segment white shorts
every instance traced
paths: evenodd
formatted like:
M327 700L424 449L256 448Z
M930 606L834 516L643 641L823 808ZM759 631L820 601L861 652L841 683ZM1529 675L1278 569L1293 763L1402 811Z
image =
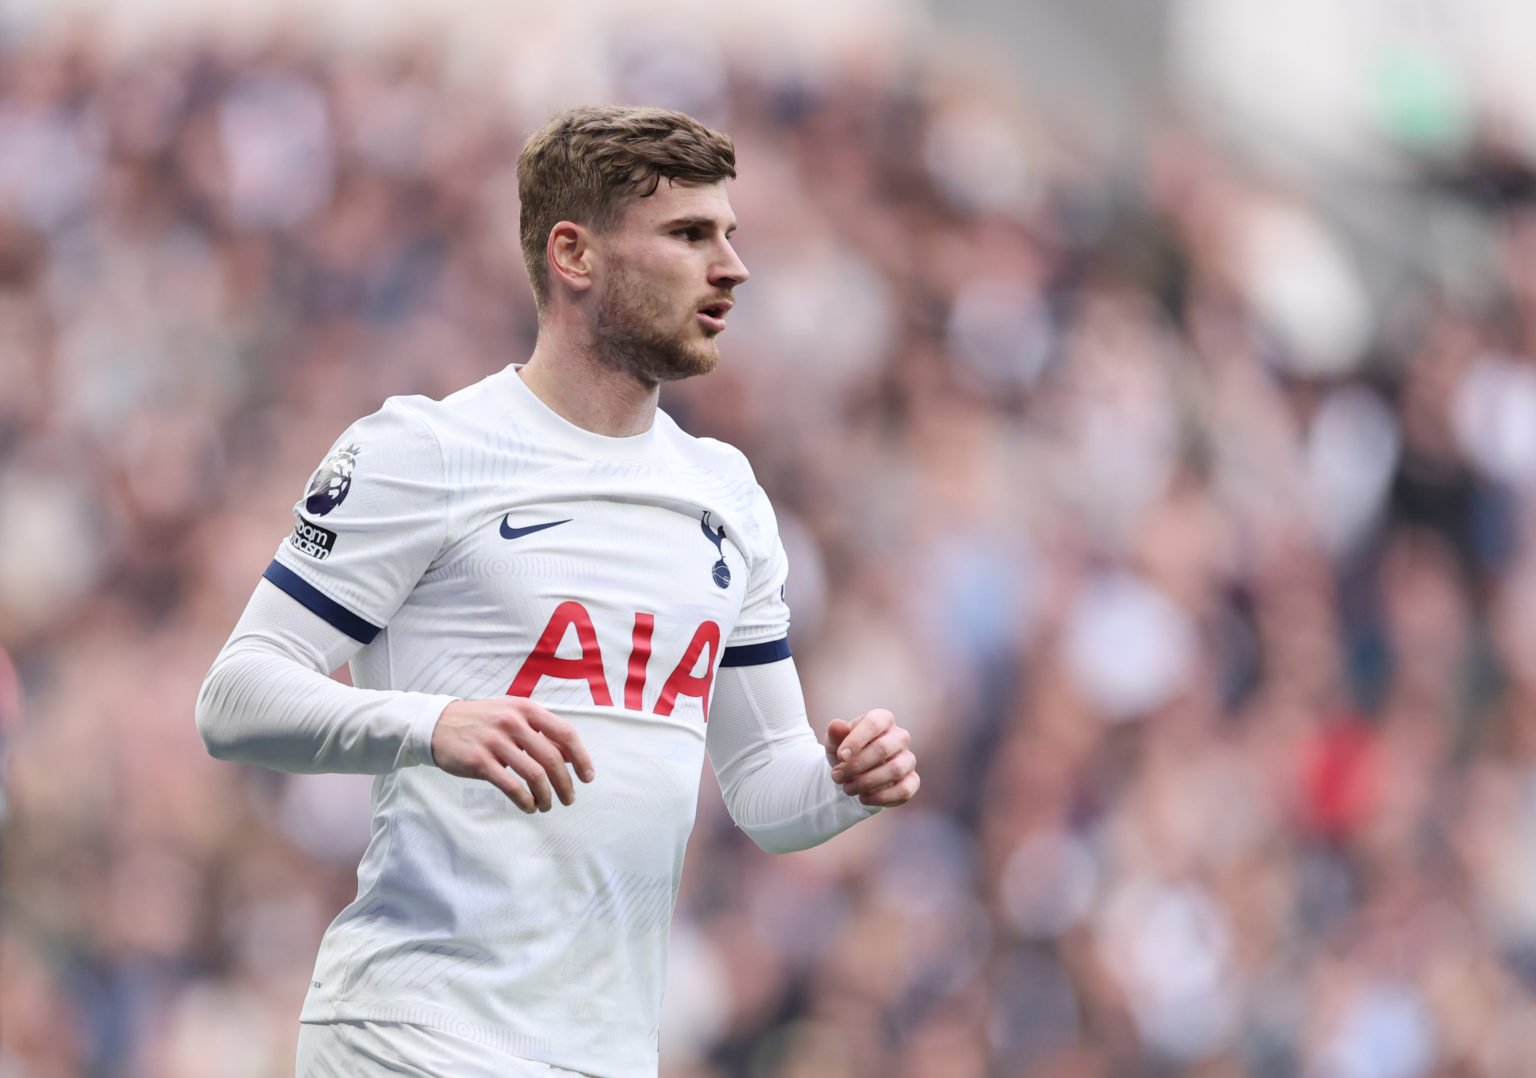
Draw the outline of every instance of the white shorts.
M345 1021L322 1023L300 1023L295 1078L371 1078L376 1075L407 1076L414 1078L584 1078L580 1073L509 1055L474 1041L428 1027L401 1023L362 1021Z

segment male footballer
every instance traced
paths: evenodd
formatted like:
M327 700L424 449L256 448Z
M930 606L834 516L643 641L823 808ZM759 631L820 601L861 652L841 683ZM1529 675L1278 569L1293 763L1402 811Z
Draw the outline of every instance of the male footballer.
M725 187L736 171L732 141L681 113L645 108L579 108L559 116L526 142L518 162L522 244L540 316L532 357L440 400L396 396L340 436L295 506L296 526L271 563L199 693L197 726L212 755L290 771L374 773L372 837L358 869L359 893L326 931L301 1016L298 1075L655 1075L668 931L707 751L733 821L767 851L803 850L916 793L920 783L907 732L883 709L830 723L824 747L813 734L787 639L786 562L772 509L740 451L686 434L657 406L661 383L710 372L745 268L729 240L736 224ZM327 675L349 662L353 688Z

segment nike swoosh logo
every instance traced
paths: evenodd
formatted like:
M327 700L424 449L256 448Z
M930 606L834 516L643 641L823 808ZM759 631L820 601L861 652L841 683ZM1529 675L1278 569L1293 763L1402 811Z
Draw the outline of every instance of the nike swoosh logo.
M570 522L571 517L563 520L532 525L519 528L510 527L508 521L509 513L500 524L500 535L505 539L512 540L524 537L530 534Z

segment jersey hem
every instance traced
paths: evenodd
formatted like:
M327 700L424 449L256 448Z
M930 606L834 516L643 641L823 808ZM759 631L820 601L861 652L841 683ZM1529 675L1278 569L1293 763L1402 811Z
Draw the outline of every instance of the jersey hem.
M307 1001L300 1015L300 1023L321 1024L355 1021L385 1022L419 1026L444 1032L476 1043L496 1053L578 1072L597 1078L630 1078L637 1075L656 1075L659 1069L659 1053L653 1052L643 1058L592 1055L564 1048L543 1038L513 1032L504 1028L470 1021L460 1015L426 1006L367 999L345 1001Z

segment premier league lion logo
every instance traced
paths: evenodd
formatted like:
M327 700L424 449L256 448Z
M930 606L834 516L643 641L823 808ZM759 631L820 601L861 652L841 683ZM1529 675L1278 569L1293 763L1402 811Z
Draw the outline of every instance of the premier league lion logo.
M348 444L336 450L318 469L309 483L304 504L306 512L315 516L325 516L344 501L349 491L356 460L360 447L355 444Z

